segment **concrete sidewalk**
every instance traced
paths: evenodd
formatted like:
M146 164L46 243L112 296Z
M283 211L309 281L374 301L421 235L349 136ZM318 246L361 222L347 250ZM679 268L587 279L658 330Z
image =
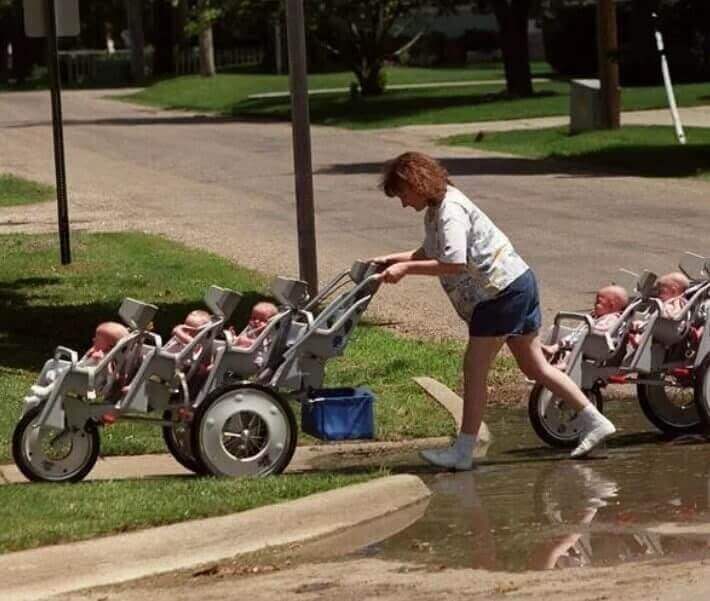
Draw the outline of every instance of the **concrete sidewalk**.
M331 469L348 469L367 466L379 466L384 456L389 466L395 461L397 456L405 456L411 463L412 457L420 449L446 446L449 442L449 437L438 437L395 442L361 442L329 444L298 447L292 460L287 468L285 473L297 473ZM143 455L102 457L85 480L131 479L193 475L183 467L169 454L147 454ZM14 464L0 465L0 485L27 483L27 479L22 475Z
M489 79L487 80L448 81L420 83L400 84L391 84L387 85L387 90L429 89L429 88L452 87L463 87L489 85L505 85L507 80L501 79ZM330 88L308 89L309 96L339 93L348 93L350 88L344 87ZM249 99L285 98L290 96L290 92L270 92L253 94L246 97ZM546 83L552 81L548 78L533 78L532 83Z
M483 132L523 130L565 126L569 124L569 115L492 121L484 121L453 124L425 125L416 125L376 130L370 130L390 141L413 144L420 142L428 142L442 138L456 135ZM621 114L622 125L655 125L673 127L672 118L669 109L655 109L639 111L626 111ZM681 107L679 111L683 127L710 127L710 106Z
M369 524L373 543L392 535L420 517L426 507L425 503L431 493L419 478L409 475L396 475L313 495L292 501L225 516L193 521L85 541L7 554L0 557L0 572L3 576L0 600L23 601L42 599L65 592L122 582L143 577L197 566L264 549L317 539ZM409 513L407 519L393 519L394 524L372 526L373 521L416 506L418 511Z

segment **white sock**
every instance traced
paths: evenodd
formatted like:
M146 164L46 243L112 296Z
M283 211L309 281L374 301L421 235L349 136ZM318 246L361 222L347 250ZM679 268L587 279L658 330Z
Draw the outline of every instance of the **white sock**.
M596 425L602 423L604 424L611 423L594 405L590 403L579 413L582 418L583 423L591 425Z
M460 432L453 446L458 456L465 457L471 457L476 441L476 436L462 432Z
M612 423L596 409L596 407L590 404L579 413L582 429L578 446L571 453L571 457L575 458L583 456L588 453L603 440L615 432L616 430Z

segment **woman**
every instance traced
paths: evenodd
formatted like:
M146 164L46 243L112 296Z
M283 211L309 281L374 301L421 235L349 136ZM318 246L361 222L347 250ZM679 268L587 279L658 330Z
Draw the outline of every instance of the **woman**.
M472 452L480 426L487 397L487 374L502 344L507 344L520 368L526 376L540 383L580 413L581 432L578 445L571 453L572 457L582 457L615 431L613 424L602 415L568 376L548 363L542 351L538 333L541 323L538 292L534 273L516 252L508 239L479 208L451 183L444 167L431 157L418 152L407 152L385 164L381 185L387 197L399 197L403 208L411 207L418 212L425 211L425 241L419 249L375 258L376 262L386 266L380 277L386 283L395 284L408 275L438 276L456 311L469 327L469 340L464 358L464 405L461 431L450 449L422 451L422 457L433 465L463 471L472 467Z

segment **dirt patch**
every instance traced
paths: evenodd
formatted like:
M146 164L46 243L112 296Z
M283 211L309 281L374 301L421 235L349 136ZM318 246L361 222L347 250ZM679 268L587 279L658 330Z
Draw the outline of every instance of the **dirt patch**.
M411 563L386 562L373 559L353 559L326 563L293 565L289 559L277 563L252 561L234 562L188 573L173 574L126 584L120 586L70 594L55 598L59 601L130 601L148 598L154 601L210 601L234 599L238 590L238 597L252 600L295 599L304 601L336 598L340 601L359 601L374 598L395 601L460 599L465 596L475 599L492 599L589 601L621 599L628 601L706 599L710 593L710 565L706 562L688 562L674 565L661 562L642 563L618 568L600 569L571 569L559 572L511 574L427 566Z

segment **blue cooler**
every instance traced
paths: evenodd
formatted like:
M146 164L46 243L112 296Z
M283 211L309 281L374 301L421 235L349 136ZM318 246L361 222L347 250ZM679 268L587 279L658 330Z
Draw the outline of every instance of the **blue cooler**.
M369 439L374 438L374 409L373 404L375 397L370 389L363 387L357 388L340 388L313 390L308 400L302 403L301 415L302 419L302 431L322 440Z

